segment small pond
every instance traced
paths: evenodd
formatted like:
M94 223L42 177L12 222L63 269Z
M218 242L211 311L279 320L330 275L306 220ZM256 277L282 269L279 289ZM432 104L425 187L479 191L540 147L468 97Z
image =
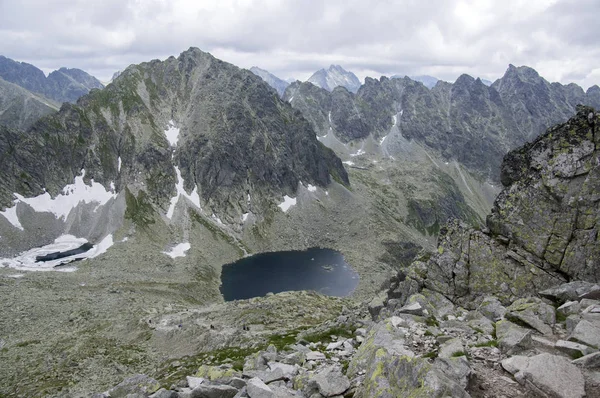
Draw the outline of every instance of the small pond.
M288 251L263 253L243 258L233 263L224 265L222 271L221 280L222 284L220 289L226 301L245 299L262 296L270 292L275 293L287 291L312 290L327 295L340 297L350 295L359 282L359 276L345 261L341 253L330 249L312 248L304 251Z

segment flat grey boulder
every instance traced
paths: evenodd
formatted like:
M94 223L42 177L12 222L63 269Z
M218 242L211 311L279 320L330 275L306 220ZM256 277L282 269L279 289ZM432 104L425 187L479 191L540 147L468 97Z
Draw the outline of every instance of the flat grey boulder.
M450 358L455 356L459 356L460 354L464 354L465 349L462 341L458 338L454 338L447 341L439 348L438 355L441 358Z
M193 389L204 383L206 380L206 379L199 377L187 376L186 378L188 385L189 388Z
M177 392L168 390L162 388L155 393L149 396L149 398L179 398L179 394Z
M600 348L600 321L589 321L584 319L579 322L575 327L568 340L573 341L579 342L596 348Z
M600 352L595 352L572 361L573 364L586 368L600 368Z
M539 292L540 296L559 302L574 301L584 297L592 292L597 291L600 293L600 286L594 283L579 281L573 281L575 282L566 283L556 287Z
M246 387L249 398L274 398L275 394L272 389L268 386L261 380L258 378L253 378L249 380L248 379Z
M160 383L156 380L146 375L138 374L125 380L116 386L109 390L109 396L112 398L119 398L128 396L128 395L141 393L142 394L149 395L160 389Z
M190 391L190 398L233 398L238 393L238 389L232 386L226 385L208 385L202 384Z
M544 353L533 357L516 356L503 360L502 363L503 368L512 374L519 383L526 386L536 393L542 396L565 398L579 398L585 396L585 383L584 378L580 370L567 359L559 356Z
M527 325L544 335L552 335L552 328L548 325L552 325L556 322L555 313L555 309L538 298L526 298L517 300L507 308L506 319L518 323L522 323Z
M309 361L313 360L317 361L321 361L326 359L325 354L322 353L317 351L311 351L306 354L306 360Z
M570 341L560 340L555 343L554 347L560 351L564 352L572 356L584 356L591 353L596 351L587 345L574 342Z
M414 302L403 307L396 311L399 313L415 315L420 316L424 315L424 309L420 303L418 302Z
M343 375L339 369L335 367L327 367L312 378L312 382L316 383L319 393L325 397L332 397L342 394L350 388L350 380L344 375Z
M507 354L511 355L526 349L530 348L532 344L531 331L506 320L502 320L496 323L496 334L500 349Z
M487 296L482 302L478 308L479 312L492 321L495 322L503 318L506 312L506 308L502 305L498 298L494 296Z

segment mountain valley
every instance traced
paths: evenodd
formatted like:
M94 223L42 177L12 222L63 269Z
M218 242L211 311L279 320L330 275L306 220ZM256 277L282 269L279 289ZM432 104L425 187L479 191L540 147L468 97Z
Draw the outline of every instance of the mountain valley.
M521 351L505 348L498 324L513 322L519 327L544 331L555 340L571 340L578 321L598 326L596 297L598 272L598 164L600 89L550 83L531 68L510 66L504 76L490 85L464 74L451 84L440 80L430 88L410 78L366 78L363 86L355 75L336 65L318 72L306 82L287 83L260 69L244 70L193 47L177 56L129 66L105 87L83 71L60 69L46 78L28 66L0 57L0 107L0 361L12 365L0 368L0 396L126 397L128 392L147 396L164 386L163 396L194 396L195 388L223 390L232 397L243 388L223 387L243 378L245 391L250 391L250 379L268 396L322 396L391 397L414 392L414 396L477 396L482 376L501 381L505 394L527 394L530 384L547 392L537 379L524 384L502 380L502 366L513 374L522 366L515 354L560 355L553 345L540 354L529 339ZM360 278L355 291L348 297L333 297L311 292L286 292L226 302L220 291L222 266L253 254L315 248L338 250ZM586 281L585 292L571 297L579 307L562 320L548 320L539 313L553 307L537 298L537 292L574 281ZM41 265L35 255L73 249L88 242L94 247L84 256ZM152 387L143 392L118 384L141 372ZM492 321L482 308L491 295L506 312ZM592 397L599 372L585 369L584 390ZM346 388L328 391L325 382L312 376L329 373ZM535 319L519 301L535 294ZM293 374L269 379L272 366L287 370L295 366ZM393 379L399 367L414 376L409 384ZM479 322L466 331L451 321L461 318ZM32 76L25 81L7 72L27 67ZM461 349L441 355L450 338L460 342ZM470 360L482 346L487 355L481 364ZM452 371L463 372L458 386L447 381ZM580 349L583 355L596 355L593 342ZM50 102L32 91L64 103ZM424 372L436 378L423 382Z

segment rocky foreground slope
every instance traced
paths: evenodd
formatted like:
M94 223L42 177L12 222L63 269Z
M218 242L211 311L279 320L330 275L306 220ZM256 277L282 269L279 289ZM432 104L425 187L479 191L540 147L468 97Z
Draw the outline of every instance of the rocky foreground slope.
M577 115L566 123L551 129L532 143L507 155L503 167L504 190L497 200L485 231L475 231L458 222L449 223L441 232L437 254L420 254L414 263L392 280L390 289L369 304L370 318L359 308L343 308L339 317L307 330L297 331L259 352L230 350L225 356L206 354L198 370L170 386L142 374L128 379L96 397L124 397L128 394L157 397L365 397L508 397L525 396L548 397L600 397L600 289L597 223L600 214L598 188L600 161L598 124L600 117L592 108L579 107Z

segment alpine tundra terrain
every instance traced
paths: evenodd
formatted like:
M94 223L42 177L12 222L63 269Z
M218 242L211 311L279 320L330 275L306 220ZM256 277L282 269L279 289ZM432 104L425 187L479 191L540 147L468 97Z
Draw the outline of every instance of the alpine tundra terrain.
M179 56L130 66L104 88L96 89L34 122L0 124L0 361L0 396L124 396L187 397L223 396L278 397L517 396L537 393L547 396L593 396L599 387L598 358L598 260L598 117L593 108L578 105L600 106L600 89L549 83L528 67L512 67L490 87L464 74L453 84L440 81L431 89L411 79L367 79L360 88L318 87L309 82L290 84L281 94L256 75L192 47ZM312 292L287 292L225 303L219 291L221 266L253 253L321 247L339 250L361 278L357 288L349 298L328 297ZM75 249L70 257L39 257ZM555 381L568 376L570 382L561 387ZM567 355L584 356L572 365Z

